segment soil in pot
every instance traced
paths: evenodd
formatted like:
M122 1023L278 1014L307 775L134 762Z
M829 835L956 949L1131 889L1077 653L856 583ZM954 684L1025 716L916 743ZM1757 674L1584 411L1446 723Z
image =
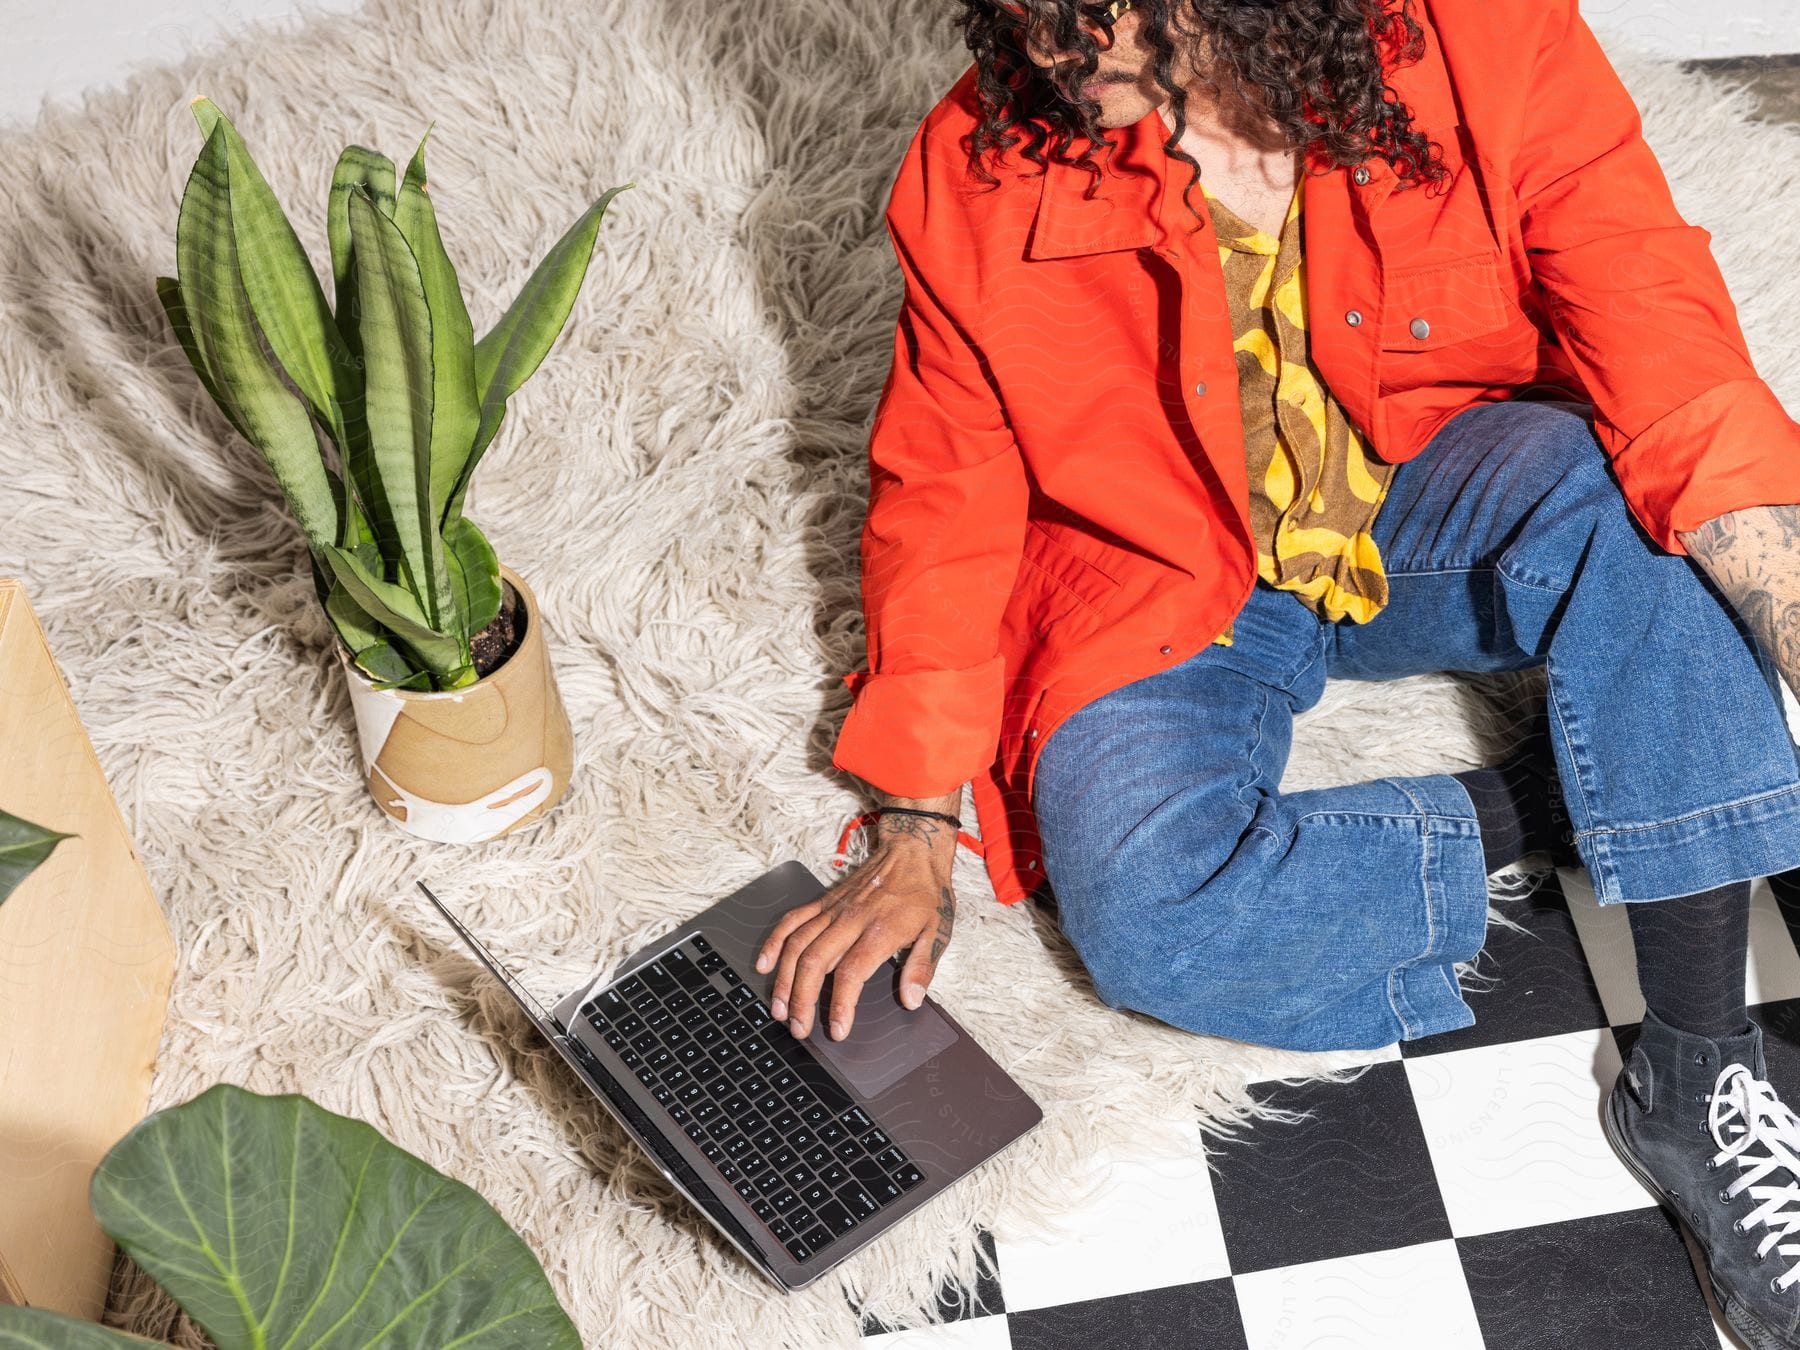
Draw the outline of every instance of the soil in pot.
M478 676L484 677L500 667L517 649L523 640L528 620L517 593L510 583L502 580L502 604L494 620L471 638L472 660Z

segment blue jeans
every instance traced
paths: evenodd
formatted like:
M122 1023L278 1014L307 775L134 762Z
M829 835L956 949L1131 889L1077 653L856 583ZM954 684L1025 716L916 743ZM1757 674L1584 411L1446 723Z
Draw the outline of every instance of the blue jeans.
M1318 702L1328 676L1371 681L1439 671L1496 672L1546 666L1550 730L1576 845L1601 904L1661 900L1800 867L1800 764L1773 663L1695 560L1661 549L1632 517L1582 402L1515 401L1471 406L1449 419L1417 457L1397 466L1374 530L1390 588L1389 604L1367 624L1323 621L1294 596L1259 580L1235 622L1233 646L1209 645L1184 662L1094 699L1066 719L1042 749L1032 798L1058 921L1091 975L1099 999L1196 1032L1291 1049L1374 1048L1474 1024L1453 968L1483 947L1489 895L1477 819L1467 790L1448 773L1383 777L1347 786L1280 792L1294 715Z

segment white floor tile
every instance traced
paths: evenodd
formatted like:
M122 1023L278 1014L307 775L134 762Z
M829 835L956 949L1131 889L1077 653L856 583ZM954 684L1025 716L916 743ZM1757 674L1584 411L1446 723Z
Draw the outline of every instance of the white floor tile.
M1087 1174L1071 1180L1071 1187L1096 1186L1079 1209L1058 1222L1063 1231L1053 1237L1007 1233L1002 1225L993 1234L1007 1310L1040 1308L1220 1277L1230 1273L1199 1129L1195 1122L1191 1154L1148 1161L1103 1156L1092 1163Z
M1609 1030L1598 1029L1406 1060L1406 1068L1453 1232L1461 1237L1653 1205L1652 1196L1629 1172L1605 1140L1599 1116L1600 1105L1621 1067L1617 1046Z
M1011 1350L1011 1342L1005 1314L995 1314L941 1325L890 1332L864 1338L858 1343L863 1350Z
M1471 1350L1482 1350L1483 1342L1455 1244L1449 1240L1268 1270L1237 1276L1234 1280L1250 1350Z

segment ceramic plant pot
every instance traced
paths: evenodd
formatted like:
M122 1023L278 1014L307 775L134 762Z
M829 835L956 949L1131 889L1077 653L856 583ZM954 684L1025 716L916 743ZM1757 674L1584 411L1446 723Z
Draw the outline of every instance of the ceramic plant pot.
M522 639L507 661L471 686L440 692L376 689L340 646L338 654L347 674L367 785L380 808L410 834L440 842L474 843L504 835L544 816L566 791L572 765L572 732L553 672L536 598L520 577L502 564L501 577L516 595L525 626Z

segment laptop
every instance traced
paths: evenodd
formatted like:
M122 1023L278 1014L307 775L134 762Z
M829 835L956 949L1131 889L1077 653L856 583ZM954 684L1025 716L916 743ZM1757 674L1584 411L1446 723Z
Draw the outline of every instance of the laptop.
M801 861L782 863L630 955L546 1011L421 880L419 888L591 1091L656 1163L660 1171L751 1264L784 1291L803 1288L1038 1125L1042 1109L929 994L915 1011L898 1001L900 962L891 956L863 985L849 1037L833 1042L821 1030L834 976L823 981L817 1022L803 1041L767 1014L775 973L758 974L753 957L780 916L828 889Z

